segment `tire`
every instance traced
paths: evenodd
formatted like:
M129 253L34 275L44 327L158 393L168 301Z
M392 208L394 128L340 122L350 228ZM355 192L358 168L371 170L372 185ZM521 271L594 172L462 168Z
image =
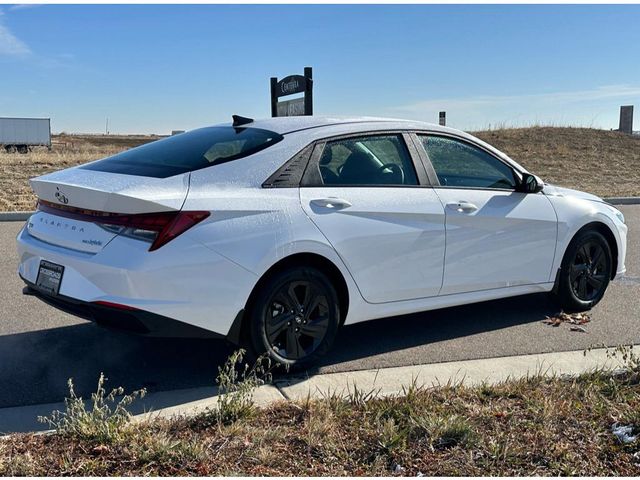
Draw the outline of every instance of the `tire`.
M249 345L254 355L258 356L266 353L272 360L289 368L299 369L312 365L329 350L333 343L340 323L340 310L337 292L327 276L317 269L310 267L296 267L277 272L266 280L260 287L249 309Z
M589 230L580 233L571 241L565 253L561 266L556 297L561 307L568 312L576 312L588 310L595 306L602 298L610 281L613 266L610 246L604 236L595 230Z

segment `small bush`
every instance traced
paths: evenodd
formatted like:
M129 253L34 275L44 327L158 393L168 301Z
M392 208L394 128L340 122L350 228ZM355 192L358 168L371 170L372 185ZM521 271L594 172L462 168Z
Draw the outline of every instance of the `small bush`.
M251 368L244 360L245 351L240 349L229 356L224 365L218 368L218 375L216 380L219 390L219 394L216 408L209 410L198 418L206 424L213 422L220 424L227 425L240 419L251 416L255 411L255 406L253 400L253 393L256 388L271 381L271 360L264 356L259 357Z
M144 389L135 391L128 395L124 395L118 402L115 397L125 394L122 387L113 389L107 396L104 386L106 380L102 372L98 381L97 390L91 396L91 406L88 410L84 400L76 395L72 379L68 379L69 397L65 399L65 412L55 411L49 417L37 417L41 423L48 423L57 433L78 439L105 444L112 443L121 439L124 427L132 417L127 408L133 401L144 396L146 392Z

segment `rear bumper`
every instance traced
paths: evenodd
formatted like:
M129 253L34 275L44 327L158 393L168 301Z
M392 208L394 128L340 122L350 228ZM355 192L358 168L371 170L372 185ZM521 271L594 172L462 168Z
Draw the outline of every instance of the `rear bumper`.
M162 336L213 337L228 337L256 281L255 275L190 238L187 232L156 251L148 252L148 243L124 237L116 237L97 254L80 252L44 242L32 236L24 228L17 237L19 261L18 273L29 288L27 292L33 294L57 308L104 325L148 335ZM34 289L41 260L64 266L64 271L59 294L53 297ZM112 309L96 303L122 304L126 309Z
M106 328L148 336L159 337L190 338L213 338L220 339L225 338L223 335L163 316L142 310L134 309L121 309L83 301L60 295L53 296L38 290L34 284L21 277L26 285L22 294L34 296L51 306L70 314L93 322Z

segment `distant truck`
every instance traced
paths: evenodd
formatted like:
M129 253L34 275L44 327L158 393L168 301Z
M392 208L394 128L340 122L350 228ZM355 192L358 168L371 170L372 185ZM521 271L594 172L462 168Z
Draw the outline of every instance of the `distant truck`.
M45 146L51 149L51 141L50 118L0 118L0 144L9 153L15 152L26 153L34 146Z

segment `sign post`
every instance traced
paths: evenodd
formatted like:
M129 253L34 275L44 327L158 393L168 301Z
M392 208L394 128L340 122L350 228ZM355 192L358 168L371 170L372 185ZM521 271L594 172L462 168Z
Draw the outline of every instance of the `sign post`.
M634 106L630 105L628 106L621 106L620 110L619 131L626 133L630 135L633 133L633 112Z
M270 81L271 99L271 117L294 116L313 115L313 90L312 67L304 67L304 75L290 75L279 80L275 77L271 77ZM303 97L282 101L277 100L281 97L300 93L304 93Z

